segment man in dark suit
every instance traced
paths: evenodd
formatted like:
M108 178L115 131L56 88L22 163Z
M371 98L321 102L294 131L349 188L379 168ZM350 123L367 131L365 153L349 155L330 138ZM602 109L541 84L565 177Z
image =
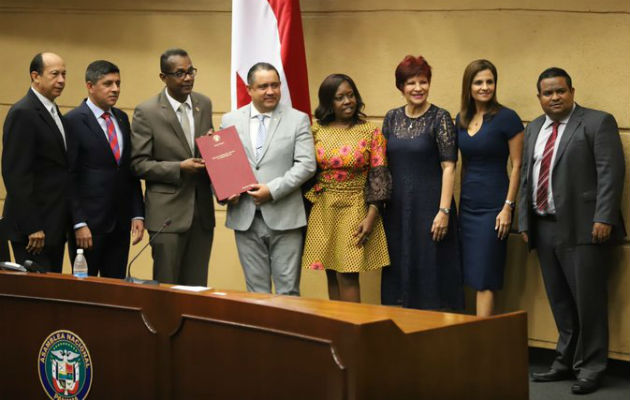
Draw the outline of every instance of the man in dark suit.
M164 52L160 59L160 78L166 86L160 93L136 107L132 123L132 170L146 183L146 227L152 238L153 276L158 282L206 286L209 262L215 222L211 184L194 139L212 131L212 106L209 98L193 91L194 82L197 71L186 51L179 49L171 49ZM162 230L162 234L156 236L157 231Z
M74 238L69 241L70 254L73 259L77 248L85 249L89 275L119 278L125 277L131 229L134 246L142 239L144 227L144 209L140 181L130 173L130 125L127 115L115 106L120 93L120 73L117 66L108 61L98 60L88 65L85 78L89 97L65 116L73 139L69 151L69 157L72 165L73 189L72 210Z
M572 393L583 394L597 390L607 365L608 343L607 299L607 259L611 244L616 243L625 236L620 206L624 175L624 158L617 124L613 116L607 113L582 107L574 103L574 89L569 75L560 68L549 68L540 75L538 81L538 97L545 114L532 121L526 128L519 205L519 230L531 249L537 249L545 286L559 334L556 358L548 371L533 374L533 381L545 382L567 379L576 373L577 381L572 387Z
M7 115L3 129L2 174L7 192L3 213L16 262L21 263L29 259L54 272L61 272L66 234L70 224L70 173L66 150L68 145L67 127L54 101L62 92L65 86L66 67L63 58L53 53L38 53L31 62L29 70L32 84L26 96L13 105Z

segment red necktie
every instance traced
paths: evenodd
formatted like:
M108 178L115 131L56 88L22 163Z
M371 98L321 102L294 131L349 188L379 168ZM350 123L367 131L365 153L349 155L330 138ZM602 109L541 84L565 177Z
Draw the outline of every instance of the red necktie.
M558 132L559 122L553 122L552 127L552 132L546 143L544 150L539 172L536 196L536 206L539 212L543 213L547 211L548 205L549 181L551 163L554 151L554 147Z
M116 161L118 165L120 161L120 150L116 133L115 126L112 120L109 112L102 113L102 118L106 121L107 134L110 146Z

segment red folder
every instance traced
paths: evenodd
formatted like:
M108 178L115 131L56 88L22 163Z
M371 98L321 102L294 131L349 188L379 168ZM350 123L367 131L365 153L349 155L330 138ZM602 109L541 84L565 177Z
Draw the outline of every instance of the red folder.
M215 132L211 135L196 138L196 142L201 155L204 160L207 171L211 179L215 194L219 201L223 201L233 195L242 193L248 191L250 185L257 183L238 133L234 126L230 126L225 129Z

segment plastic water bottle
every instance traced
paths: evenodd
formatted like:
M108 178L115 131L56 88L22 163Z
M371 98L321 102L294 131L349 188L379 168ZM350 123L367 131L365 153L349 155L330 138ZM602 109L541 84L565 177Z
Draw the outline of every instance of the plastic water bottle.
M88 267L86 259L84 255L83 249L78 249L76 257L74 261L73 268L73 275L78 278L86 278L88 275Z

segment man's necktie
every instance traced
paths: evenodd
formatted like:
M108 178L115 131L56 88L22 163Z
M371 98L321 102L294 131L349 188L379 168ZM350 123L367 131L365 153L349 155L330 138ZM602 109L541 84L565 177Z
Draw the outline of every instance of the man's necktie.
M54 104L51 108L51 114L61 134L64 145L64 149L65 147L67 150L67 145L66 141L65 132L62 122L57 111L57 109L55 105Z
M190 124L187 111L189 106L188 103L181 103L178 109L179 114L180 112L181 121L181 125L192 153L194 156L194 142L192 136Z
M115 126L112 120L109 112L102 113L102 118L105 120L107 131L108 140L113 154L117 163L119 164L121 156L120 151L120 147L119 145L116 131Z
M548 139L545 146L539 172L536 196L536 206L539 212L544 213L547 211L548 206L549 180L551 167L551 163L554 151L555 143L558 132L559 122L553 122L552 127L552 133Z
M267 115L259 114L255 117L257 117L259 121L259 125L257 134L256 139L256 156L257 160L260 158L265 141L266 135L266 128L264 122Z

